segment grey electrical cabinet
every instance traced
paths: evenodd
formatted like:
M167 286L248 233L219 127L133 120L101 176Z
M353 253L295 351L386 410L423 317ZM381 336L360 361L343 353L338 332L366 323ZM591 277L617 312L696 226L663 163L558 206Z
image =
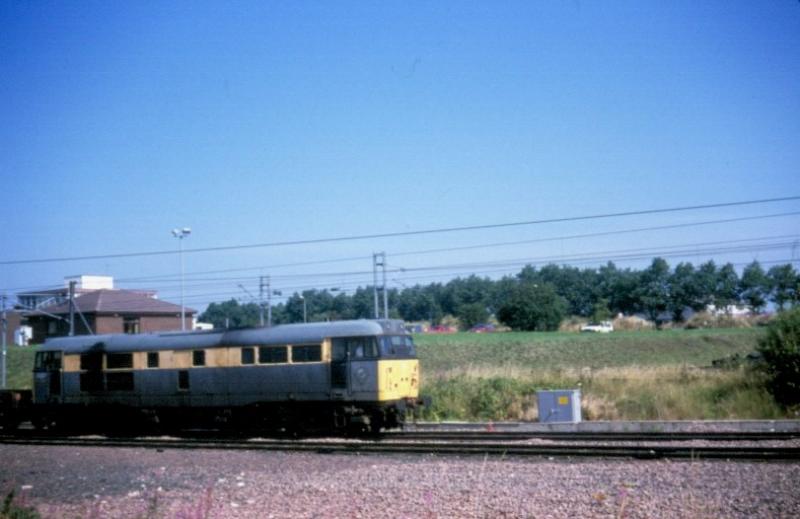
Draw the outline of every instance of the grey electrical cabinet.
M537 391L539 422L581 422L580 390L547 390L547 391Z

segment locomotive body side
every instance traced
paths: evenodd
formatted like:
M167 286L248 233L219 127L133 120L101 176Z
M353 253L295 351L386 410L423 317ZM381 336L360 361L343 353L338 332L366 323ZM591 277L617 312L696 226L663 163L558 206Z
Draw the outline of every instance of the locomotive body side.
M162 423L227 422L245 427L283 426L304 419L317 424L331 423L342 429L356 424L373 430L401 425L407 408L418 406L419 366L411 339L398 321L345 321L218 332L74 337L48 341L37 355L34 377L34 412L41 426L70 422L89 423L111 420L119 423L143 417Z

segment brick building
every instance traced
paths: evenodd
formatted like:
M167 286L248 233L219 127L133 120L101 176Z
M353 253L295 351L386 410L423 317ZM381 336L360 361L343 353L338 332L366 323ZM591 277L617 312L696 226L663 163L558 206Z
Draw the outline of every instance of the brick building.
M84 292L74 299L75 311L74 324L74 334L79 335L88 334L87 325L93 334L124 333L138 333L181 330L181 306L157 299L150 293L116 289L100 289ZM42 343L46 337L65 336L69 334L69 318L70 310L68 301L40 308L42 313L32 312L28 314L27 322L33 329L33 343ZM185 328L190 331L196 310L185 308Z

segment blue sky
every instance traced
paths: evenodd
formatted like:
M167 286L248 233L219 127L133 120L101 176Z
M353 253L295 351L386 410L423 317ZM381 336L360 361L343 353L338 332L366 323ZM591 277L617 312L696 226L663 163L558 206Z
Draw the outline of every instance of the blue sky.
M800 2L767 2L142 2L5 2L0 5L0 171L3 199L0 261L178 249L171 228L192 226L186 249L511 222L800 195ZM472 273L495 276L517 271L525 259L552 258L558 263L588 253L596 265L635 249L653 253L684 244L694 251L667 260L748 262L798 259L798 214L677 229L567 239L574 235L800 211L800 201L711 210L396 238L186 254L187 303L201 309L207 302L246 296L239 283L255 293L258 275L270 275L285 292L311 286L351 288L371 282L370 266L373 251L386 251L390 266L407 270L389 274L395 287ZM164 256L0 265L0 292L61 284L66 274L112 274L123 287L157 288L165 299L177 299L178 254ZM530 243L421 254L416 252L513 241ZM649 261L632 259L617 264L639 268ZM356 260L305 265L299 263L343 258Z

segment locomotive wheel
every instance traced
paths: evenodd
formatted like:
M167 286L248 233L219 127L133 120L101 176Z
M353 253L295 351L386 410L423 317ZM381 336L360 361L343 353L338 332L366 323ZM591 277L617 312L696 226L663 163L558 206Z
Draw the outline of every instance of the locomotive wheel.
M384 418L383 413L377 412L372 415L370 420L369 429L371 434L376 435L380 434L381 430L384 425Z

